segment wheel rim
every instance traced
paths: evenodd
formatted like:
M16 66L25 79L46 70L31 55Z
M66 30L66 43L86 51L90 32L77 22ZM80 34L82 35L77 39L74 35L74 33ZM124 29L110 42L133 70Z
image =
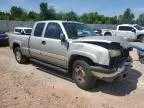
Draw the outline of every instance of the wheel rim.
M20 61L21 59L21 53L18 51L17 50L15 54L17 61Z
M83 67L81 66L76 66L75 70L76 80L81 83L85 82L85 72Z

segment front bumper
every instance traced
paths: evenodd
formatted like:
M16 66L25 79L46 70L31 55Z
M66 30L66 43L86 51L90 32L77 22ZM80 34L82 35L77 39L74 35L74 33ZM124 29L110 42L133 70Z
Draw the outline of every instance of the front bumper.
M127 75L127 68L133 67L132 66L132 60L127 60L129 61L126 61L120 66L118 68L114 68L110 69L102 67L94 66L90 66L91 71L92 75L98 78L99 79L100 79L110 82L114 81L116 79L121 79L126 77Z

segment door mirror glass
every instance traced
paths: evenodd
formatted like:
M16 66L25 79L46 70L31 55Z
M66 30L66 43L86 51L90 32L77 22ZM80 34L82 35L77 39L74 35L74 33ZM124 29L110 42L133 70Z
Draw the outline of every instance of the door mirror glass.
M61 41L65 41L65 36L62 32L60 35L60 39Z

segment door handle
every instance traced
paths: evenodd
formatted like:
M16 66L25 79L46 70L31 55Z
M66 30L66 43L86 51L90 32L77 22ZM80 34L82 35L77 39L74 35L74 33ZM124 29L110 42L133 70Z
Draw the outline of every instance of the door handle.
M46 43L46 41L42 41L42 44L45 45Z

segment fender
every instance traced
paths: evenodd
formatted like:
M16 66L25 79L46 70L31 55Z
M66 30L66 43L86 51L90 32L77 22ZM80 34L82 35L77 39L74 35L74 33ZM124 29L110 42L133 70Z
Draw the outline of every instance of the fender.
M90 59L95 63L99 62L98 61L97 56L94 54L87 52L75 50L74 50L70 53L71 55L69 55L69 58L73 55L78 55L86 57Z
M73 44L69 45L71 46L69 50L70 52L68 54L68 58L69 58L73 55L78 55L86 57L92 60L93 62L98 64L109 65L109 59L110 61L109 54L108 49L107 49L103 47L87 43L74 43L76 44L71 45Z

